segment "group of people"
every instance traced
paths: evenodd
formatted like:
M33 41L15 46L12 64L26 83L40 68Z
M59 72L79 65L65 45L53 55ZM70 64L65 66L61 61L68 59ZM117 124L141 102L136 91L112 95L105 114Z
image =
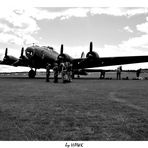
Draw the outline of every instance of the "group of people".
M63 82L71 82L72 80L72 64L69 62L64 62L66 63L62 62L60 65L61 70L60 68L61 74L61 75Z
M54 78L54 83L58 83L58 76L61 72L61 76L63 83L67 82L71 82L72 80L72 64L69 62L62 62L59 64L55 63L53 68ZM50 73L51 65L52 64L47 64L46 69L46 82L49 82Z
M117 80L121 80L121 79L122 65L121 67L120 65L117 69ZM141 68L137 70L136 73L136 79L139 79L140 78Z
M73 72L72 68L72 64L69 62L62 62L59 64L55 63L53 68L54 76L54 83L58 83L58 76L61 72L61 76L63 83L70 82L72 81L72 72ZM52 64L47 64L46 69L46 82L49 82L50 73L51 65ZM121 80L121 78L122 66L119 66L116 71L117 76L117 80ZM103 69L100 74L100 79L104 79L105 77L105 72ZM138 69L136 72L136 78L139 78L141 71L141 69Z
M117 67L116 72L116 78L117 80L121 80L122 78L121 79L122 66L118 66L120 67ZM100 79L105 79L105 70L102 70L100 73ZM140 78L141 68L137 70L136 73L136 79L139 79ZM127 79L128 79L128 77L124 78Z

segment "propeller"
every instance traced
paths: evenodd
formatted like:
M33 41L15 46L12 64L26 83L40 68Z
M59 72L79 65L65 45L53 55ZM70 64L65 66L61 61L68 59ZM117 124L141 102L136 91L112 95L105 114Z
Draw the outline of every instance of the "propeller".
M90 42L90 46L89 49L90 47L89 51L86 56L88 58L92 57L94 52L93 51L93 44L94 43Z
M24 55L24 47L22 47L21 52L21 54L18 60L19 61L23 60L25 58Z
M17 58L13 56L8 55L8 48L5 49L5 54L2 62L0 63L3 64L10 65L18 60L17 59Z
M85 58L85 53L83 51L81 54L81 58Z
M63 49L64 47L62 43L61 46L60 54L63 54Z
M8 48L6 48L5 53L5 57L7 57L8 52Z
M93 50L93 44L94 43L90 42L90 52L94 51Z
M8 58L9 58L8 53L8 48L6 48L5 51L5 55L2 62L5 63Z
M58 59L58 61L64 60L63 59L63 47L64 49L63 44L61 44L60 54L59 55L57 59Z
M90 42L89 52L86 54L86 58L82 59L79 63L79 68L81 69L82 68L83 70L84 67L88 67L89 64L89 66L92 65L92 66L96 64L96 62L100 61L99 60L99 56L97 52L93 51L93 42ZM84 55L82 51L81 57L81 59Z
M22 64L22 62L25 58L24 54L23 56L24 52L24 47L22 47L21 52L21 54L18 60L14 63L13 62L13 66L18 66L21 62Z
M64 46L62 43L61 45L60 53L57 59L57 60L60 64L61 61L70 61L68 62L72 61L72 56L71 58L68 54L64 53L63 54Z
M21 52L21 56L19 57L23 57L24 51L24 47L22 47Z

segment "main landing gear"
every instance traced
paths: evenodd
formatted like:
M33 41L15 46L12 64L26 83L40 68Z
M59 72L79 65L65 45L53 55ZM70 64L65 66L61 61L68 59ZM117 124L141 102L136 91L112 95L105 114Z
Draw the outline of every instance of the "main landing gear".
M35 70L31 69L28 73L28 77L31 78L35 78L36 74L36 68Z

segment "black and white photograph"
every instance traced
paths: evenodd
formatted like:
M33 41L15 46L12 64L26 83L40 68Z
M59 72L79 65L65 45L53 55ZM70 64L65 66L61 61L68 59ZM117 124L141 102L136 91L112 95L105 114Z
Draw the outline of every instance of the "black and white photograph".
M1 7L0 10L0 141L64 141L63 147L86 147L83 142L100 141L148 141L148 35L148 7L101 7L97 6L89 7L71 7L58 7L44 7L40 6L24 7Z

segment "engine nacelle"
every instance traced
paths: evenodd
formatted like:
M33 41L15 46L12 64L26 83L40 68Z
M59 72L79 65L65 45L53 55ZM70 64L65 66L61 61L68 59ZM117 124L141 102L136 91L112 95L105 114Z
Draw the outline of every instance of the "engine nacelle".
M1 60L1 64L11 65L12 64L18 60L16 57L7 55L8 51L8 48L6 48L5 52L5 56L4 57L2 62Z
M18 59L13 56L6 56L6 58L5 56L2 62L2 63L8 65L6 64L10 65L17 61Z
M73 58L67 54L63 53L64 47L63 43L62 45L61 43L61 48L59 56L57 58L58 63L65 62L72 62Z
M60 54L57 59L59 62L72 62L72 57L67 54L63 53L65 54Z
M99 58L99 56L97 52L91 51L92 52L88 52L86 56L86 58L90 59L94 59Z

